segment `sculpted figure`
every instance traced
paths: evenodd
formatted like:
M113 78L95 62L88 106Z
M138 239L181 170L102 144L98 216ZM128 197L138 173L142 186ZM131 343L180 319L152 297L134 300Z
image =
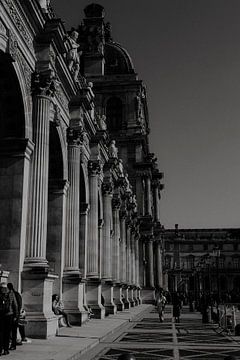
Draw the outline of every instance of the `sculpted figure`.
M106 131L107 129L106 120L106 116L104 115L101 116L100 114L99 119L99 123L100 129Z
M115 140L112 140L109 146L109 154L110 158L118 158L118 150L115 144Z
M124 172L123 163L122 159L119 159L118 165L119 175L120 177L124 177Z
M125 177L125 182L126 188L126 192L131 192L131 186L128 178L128 174L126 172Z
M77 42L79 34L78 33L76 30L72 30L68 38L69 38L71 44L71 48L68 53L67 56L68 66L70 71L73 73L75 82L76 81L78 81L77 78L79 73L80 67L80 56L82 52L79 52L78 49L80 46Z

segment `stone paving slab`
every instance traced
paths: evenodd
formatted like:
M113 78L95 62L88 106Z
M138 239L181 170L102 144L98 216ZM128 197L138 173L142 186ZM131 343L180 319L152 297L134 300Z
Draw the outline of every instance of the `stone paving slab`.
M46 340L38 339L32 339L32 342L17 347L17 351L12 351L5 359L12 360L77 360L83 354L97 345L107 337L116 331L118 331L127 324L134 320L151 308L151 305L141 305L110 316L104 319L92 319L81 327L61 328L58 336Z

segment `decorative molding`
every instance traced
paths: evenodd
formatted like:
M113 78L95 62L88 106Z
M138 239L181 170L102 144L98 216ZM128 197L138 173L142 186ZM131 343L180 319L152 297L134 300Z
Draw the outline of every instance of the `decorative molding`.
M62 86L58 86L56 90L56 91L55 95L59 102L67 113L69 112L69 102L61 87Z
M16 61L18 53L18 42L16 37L12 31L10 30L8 30L8 50L7 50L13 61Z
M33 42L31 38L30 35L26 29L26 27L15 6L13 1L11 0L2 0L2 2L10 16L14 24L18 30L18 33L23 37L27 44L29 48L34 53Z
M24 77L24 80L26 85L27 93L29 94L31 93L32 75L32 69L31 69L23 55L22 55L20 51L18 51L17 59L20 66L21 66Z

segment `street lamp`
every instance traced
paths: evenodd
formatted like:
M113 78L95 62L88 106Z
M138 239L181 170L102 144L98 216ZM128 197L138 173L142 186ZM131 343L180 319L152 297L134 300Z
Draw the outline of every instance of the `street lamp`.
M220 302L220 287L219 270L219 260L221 252L220 251L219 247L215 246L217 247L213 248L213 252L212 254L214 258L215 256L216 260L216 267L217 283L217 289L218 305Z

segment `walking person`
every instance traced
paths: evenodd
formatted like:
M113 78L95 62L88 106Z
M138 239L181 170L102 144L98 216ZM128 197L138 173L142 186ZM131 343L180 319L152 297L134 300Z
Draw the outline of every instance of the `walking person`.
M166 303L166 298L163 293L163 290L160 288L157 292L156 296L156 300L155 302L157 311L159 315L159 321L162 322L164 321L164 310Z
M176 291L173 295L172 303L173 305L173 316L175 320L176 323L180 323L180 317L182 305L181 299L178 293Z
M17 321L17 315L18 317L17 308L17 303L15 298L9 291L6 283L1 283L0 286L0 354L2 354L2 350L4 351L2 355L7 355L9 354L9 350L10 334L12 330L13 326L13 323Z
M20 294L15 290L12 283L8 283L7 286L9 293L10 300L10 304L14 304L14 307L13 312L14 316L12 317L11 326L11 334L10 332L11 339L11 343L10 350L16 350L17 336L17 332L19 317L21 311L22 305L22 298Z

